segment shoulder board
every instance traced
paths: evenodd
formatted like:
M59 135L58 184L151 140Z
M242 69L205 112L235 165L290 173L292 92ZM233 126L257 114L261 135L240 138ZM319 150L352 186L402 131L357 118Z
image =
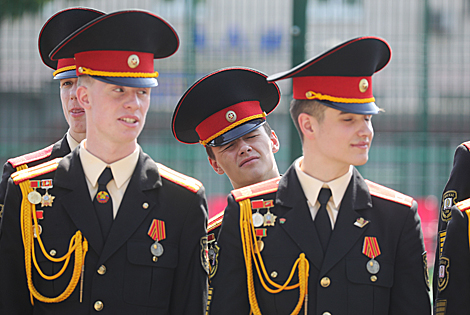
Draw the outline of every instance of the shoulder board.
M222 222L224 215L224 210L214 216L208 219L207 231L208 233L211 232L222 224Z
M470 150L470 141L468 141L461 144L464 146L469 150Z
M465 200L464 200L457 203L456 205L459 210L462 211L462 212L470 209L470 198Z
M193 178L178 172L167 167L162 164L158 163L156 163L158 167L159 174L166 179L186 188L191 191L196 193L203 186L201 182L196 179Z
M34 178L41 175L49 173L57 169L58 165L62 158L57 158L30 168L15 172L11 176L15 184L18 184L29 179Z
M21 165L22 165L36 161L49 157L52 153L53 145L51 145L47 147L37 151L23 155L18 157L12 158L7 161L8 162L15 168Z
M409 196L403 194L387 187L378 184L368 180L364 180L368 186L370 194L377 197L398 203L411 207L413 202L413 198Z
M280 176L275 178L258 183L248 186L237 189L231 192L237 202L254 197L274 192L278 190L279 181L281 177Z

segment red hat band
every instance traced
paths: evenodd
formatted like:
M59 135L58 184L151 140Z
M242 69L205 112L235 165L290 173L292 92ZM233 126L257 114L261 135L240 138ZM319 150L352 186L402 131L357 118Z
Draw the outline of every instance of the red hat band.
M158 77L158 72L154 72L154 65L153 61L154 55L150 53L130 51L87 51L74 54L77 70L77 75L84 75L86 74L94 76L117 77L153 78Z
M368 103L375 102L372 92L372 77L370 76L357 77L327 76L306 76L302 77L293 77L293 98L301 100L314 100L312 99L342 103Z
M53 76L55 76L60 73L71 70L75 70L76 69L75 60L74 58L66 58L62 59L59 59L58 62L57 66L57 70L53 72Z
M201 122L195 129L200 139L200 143L205 146L208 143L219 136L246 122L256 119L266 117L266 114L262 111L259 101L246 101L244 102L238 103L228 107L210 116Z

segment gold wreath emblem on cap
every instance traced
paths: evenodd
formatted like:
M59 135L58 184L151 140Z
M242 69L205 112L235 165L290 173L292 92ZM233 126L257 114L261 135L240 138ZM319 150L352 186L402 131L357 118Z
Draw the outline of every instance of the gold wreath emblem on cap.
M140 62L140 60L138 56L134 54L133 54L128 57L128 66L133 69L139 66Z
M235 112L230 110L229 112L228 110L225 116L227 121L231 123L235 121L236 121L237 117L236 113Z
M369 84L367 80L368 79L361 79L359 83L359 88L360 92L364 93L365 92L368 90Z

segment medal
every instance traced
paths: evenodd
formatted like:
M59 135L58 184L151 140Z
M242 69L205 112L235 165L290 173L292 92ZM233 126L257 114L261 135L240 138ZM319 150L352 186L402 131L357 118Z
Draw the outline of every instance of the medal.
M55 196L50 195L48 192L49 189L53 187L53 183L52 179L43 179L45 180L41 180L41 188L42 188L46 190L45 194L41 197L41 206L44 207L49 206L47 207L52 207L53 200L55 199Z
M272 213L269 210L270 207L273 207L273 200L269 200L265 201L262 199L259 200L255 200L251 201L252 209L257 211L255 212L257 213L252 214L253 224L255 227L268 226L274 226L274 223L277 217ZM268 209L267 213L263 216L263 215L259 213L259 209L261 209L262 208L266 208Z
M42 233L42 226L38 224L37 227L35 224L33 227L33 233L35 239L36 237L37 239L38 235L37 231L39 231L39 235L43 234Z
M255 252L256 252L260 253L264 248L264 243L262 240L262 238L267 236L267 229L265 228L258 228L256 229L255 230L255 234L258 238L255 245Z
M371 259L367 262L366 266L366 270L371 274L376 274L378 273L380 269L380 265L377 260L374 259L380 255L381 255L381 252L379 247L378 242L376 237L372 237L366 236L364 239L363 249L362 253Z
M380 264L373 258L367 262L366 267L367 271L372 274L377 274L379 272L380 268Z
M160 220L154 219L151 224L148 231L148 235L155 241L150 247L150 251L153 256L153 261L156 262L160 256L164 253L164 249L162 244L158 242L161 241L165 239L166 238L165 223L165 222Z
M257 212L252 215L253 223L254 226L257 227L261 227L263 225L264 221L264 217L258 212L259 210Z
M269 211L269 207L267 211L267 212L264 216L264 226L274 226L275 221L277 217L272 213Z
M42 201L41 194L35 190L38 188L40 188L40 180L30 180L30 187L33 188L33 191L28 194L28 199L30 203L34 204L38 204Z

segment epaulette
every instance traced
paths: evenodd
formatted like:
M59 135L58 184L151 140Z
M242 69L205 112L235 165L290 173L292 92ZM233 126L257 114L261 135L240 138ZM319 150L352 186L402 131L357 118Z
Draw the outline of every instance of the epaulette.
M469 151L470 149L470 141L467 141L461 144L464 145Z
M222 222L224 215L224 210L214 216L210 218L209 217L207 228L207 233L211 232L222 224Z
M155 163L157 164L160 175L166 179L171 181L181 186L186 188L191 191L196 193L203 186L201 182L196 179L183 174L169 168L159 163Z
M254 197L265 194L271 193L277 191L279 183L281 176L275 178L261 182L248 186L233 190L231 192L237 202Z
M15 168L19 166L46 158L50 156L52 152L53 146L54 145L51 145L47 147L31 153L25 154L21 156L13 158L10 158L7 162L9 163Z
M389 188L370 181L368 180L364 180L368 186L370 194L377 197L388 200L405 205L411 207L413 203L413 198Z
M57 158L30 168L15 172L11 176L15 184L18 184L29 179L34 178L41 175L49 173L57 169L58 165L62 158Z
M456 205L459 210L463 212L469 209L470 209L470 198L468 199L466 199L457 203Z

